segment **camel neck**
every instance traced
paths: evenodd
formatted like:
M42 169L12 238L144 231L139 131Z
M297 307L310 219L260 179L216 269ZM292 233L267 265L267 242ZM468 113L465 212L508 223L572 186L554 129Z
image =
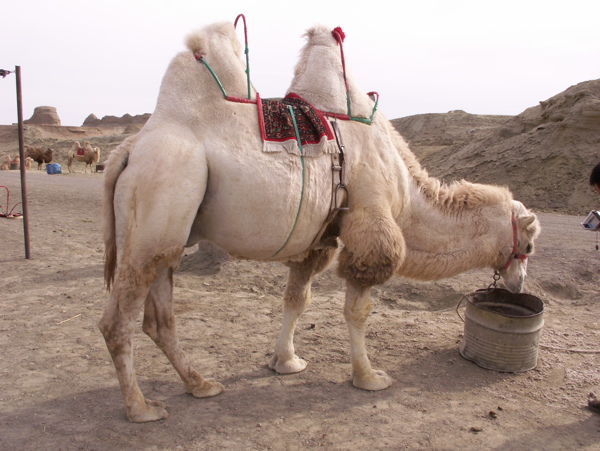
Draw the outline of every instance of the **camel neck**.
M465 209L458 213L451 214L438 207L429 205L423 199L415 204L414 198L410 213L400 223L406 244L406 262L399 271L399 275L424 280L437 280L453 276L469 270L498 266L503 247L511 245L512 234L509 211L505 205L500 204L471 209Z

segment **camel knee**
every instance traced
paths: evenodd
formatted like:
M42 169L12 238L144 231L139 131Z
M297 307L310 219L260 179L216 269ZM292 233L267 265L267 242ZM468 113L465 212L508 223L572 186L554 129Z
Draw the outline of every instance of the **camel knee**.
M351 305L346 304L343 311L344 317L347 323L355 326L360 328L364 326L371 311L372 307L371 303L369 299L367 299L366 302L360 303L360 305L353 304Z
M126 345L130 340L130 335L126 326L114 320L109 316L105 314L98 323L98 327L104 337L109 353L113 356L123 353Z
M98 327L104 337L108 347L115 346L122 342L132 334L135 317L139 314L142 305L147 293L142 287L133 287L124 288L118 283L113 289L110 299L101 318L98 323Z

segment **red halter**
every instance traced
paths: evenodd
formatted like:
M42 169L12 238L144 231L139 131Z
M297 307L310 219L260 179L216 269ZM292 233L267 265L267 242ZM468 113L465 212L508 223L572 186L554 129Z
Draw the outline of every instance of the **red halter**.
M511 219L513 234L513 248L510 256L508 260L505 265L500 270L506 270L511 264L513 259L518 259L522 263L528 258L528 254L519 254L518 251L517 225L515 217L513 212Z

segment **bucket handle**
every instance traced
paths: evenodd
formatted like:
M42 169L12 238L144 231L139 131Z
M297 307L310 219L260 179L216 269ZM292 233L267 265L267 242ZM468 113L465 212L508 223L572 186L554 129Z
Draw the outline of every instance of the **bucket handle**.
M455 309L457 314L464 324L465 320L461 315L459 311L459 308L465 298L468 296L474 295L477 292L473 291L469 293L464 295L461 299L457 305ZM497 281L498 281L500 277L496 274L494 276L494 280L487 288L487 290L492 290L497 288Z
M459 308L465 298L474 293L468 293L470 294L465 294L460 300L455 309L457 314L464 324L465 321L463 317L461 315L459 311Z

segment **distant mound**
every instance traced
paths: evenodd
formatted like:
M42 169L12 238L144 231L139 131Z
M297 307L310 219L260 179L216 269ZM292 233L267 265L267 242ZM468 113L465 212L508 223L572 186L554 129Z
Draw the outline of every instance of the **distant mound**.
M43 125L61 126L61 121L55 107L47 106L39 106L34 109L33 115L30 119L22 121L24 124Z
M108 127L123 126L136 125L143 126L152 115L148 113L146 114L133 116L128 114L126 114L120 117L114 116L105 116L101 119L98 119L94 114L90 114L85 120L82 126L87 127L94 127L103 126Z
M468 115L462 112L452 112L432 118L427 115L414 116L393 121L397 129L407 138L413 150L430 174L448 181L464 178L470 181L508 186L513 192L515 198L524 202L527 206L543 210L583 215L600 203L588 184L589 175L593 166L600 161L600 80L592 80L575 85L514 117L497 116L498 120L487 123L479 120L490 116Z

